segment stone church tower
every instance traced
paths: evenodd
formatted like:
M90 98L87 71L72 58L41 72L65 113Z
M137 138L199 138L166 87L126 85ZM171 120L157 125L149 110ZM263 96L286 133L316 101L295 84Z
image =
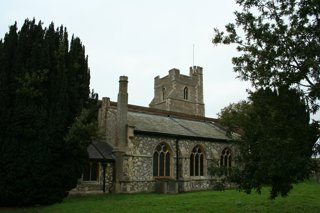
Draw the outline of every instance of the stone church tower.
M154 97L151 103L149 104L150 108L165 110L170 111L183 113L191 115L200 116L205 116L205 112L203 98L203 80L202 67L194 66L190 67L190 71L189 76L181 75L179 69L171 69L168 75L162 78L161 79L158 75L155 79L154 88Z

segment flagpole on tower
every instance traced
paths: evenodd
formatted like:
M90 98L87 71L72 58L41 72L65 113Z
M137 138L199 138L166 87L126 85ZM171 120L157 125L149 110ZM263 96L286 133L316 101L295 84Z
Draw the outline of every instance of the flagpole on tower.
M193 67L194 65L194 43L193 45Z

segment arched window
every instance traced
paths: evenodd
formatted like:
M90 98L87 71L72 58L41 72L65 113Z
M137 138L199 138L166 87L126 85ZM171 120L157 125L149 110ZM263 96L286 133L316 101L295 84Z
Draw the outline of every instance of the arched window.
M162 101L166 100L165 99L165 90L166 90L164 86L162 89Z
M171 168L170 169L171 156L168 145L167 145L164 143L160 143L156 148L154 153L153 156L153 176L158 177L166 177L170 176L170 172Z
M204 155L202 151L200 146L199 145L195 147L194 147L190 156L190 176L203 176L204 174Z
M184 90L184 99L187 100L189 99L188 88L189 87L185 87Z
M229 148L225 148L222 152L221 154L220 161L220 166L223 167L227 168L231 168L231 163L232 159L231 150Z

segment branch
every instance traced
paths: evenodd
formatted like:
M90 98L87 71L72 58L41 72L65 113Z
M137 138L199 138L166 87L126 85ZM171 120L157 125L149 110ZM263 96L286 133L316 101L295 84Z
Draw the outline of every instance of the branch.
M299 82L297 84L304 87L311 88L313 86L309 85L306 85Z

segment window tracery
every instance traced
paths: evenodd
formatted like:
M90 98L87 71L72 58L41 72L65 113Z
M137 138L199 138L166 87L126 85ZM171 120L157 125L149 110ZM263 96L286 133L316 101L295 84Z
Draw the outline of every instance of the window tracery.
M198 145L195 147L194 147L190 156L190 176L203 176L204 174L204 155L202 151L200 146Z
M170 153L168 145L164 143L162 143L157 146L153 155L153 176L158 177L167 177L171 175L170 172L171 168L171 153Z

